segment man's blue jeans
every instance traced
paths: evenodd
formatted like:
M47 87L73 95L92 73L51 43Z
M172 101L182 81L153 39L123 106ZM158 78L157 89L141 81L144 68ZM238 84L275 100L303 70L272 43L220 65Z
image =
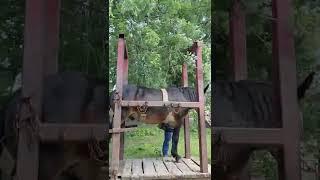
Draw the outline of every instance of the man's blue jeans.
M168 128L166 128L164 135L165 136L164 139L163 146L162 150L163 156L168 156L169 144L172 137L173 132L172 129Z

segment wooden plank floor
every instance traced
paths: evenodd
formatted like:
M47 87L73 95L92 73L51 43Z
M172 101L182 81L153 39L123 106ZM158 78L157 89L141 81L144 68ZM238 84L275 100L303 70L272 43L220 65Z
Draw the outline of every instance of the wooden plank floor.
M124 180L147 179L199 179L206 180L211 178L211 167L209 163L208 167L209 173L200 173L199 160L188 159L182 158L182 162L178 163L177 164L173 158L168 158L166 161L162 158L146 158L144 159L128 159L121 161L120 170L118 176L119 179Z

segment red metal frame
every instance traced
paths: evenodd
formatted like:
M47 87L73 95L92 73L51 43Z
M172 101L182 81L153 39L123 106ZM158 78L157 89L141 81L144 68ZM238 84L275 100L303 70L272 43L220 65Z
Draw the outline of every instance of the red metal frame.
M212 127L213 134L219 134L219 133L223 134L223 141L227 143L240 144L247 144L266 145L282 145L282 138L283 134L282 129L266 128L239 128L219 127Z
M205 104L203 79L203 75L202 54L202 44L199 42L195 42L193 46L195 47L195 51L194 52L196 56L196 87L199 104L199 106L197 110L198 114L198 120L199 138L199 142L200 150L199 148L200 154L200 171L203 172L208 172L208 168L207 147L206 136L205 115Z
M199 138L200 164L200 168L201 172L206 173L208 172L208 166L206 140L206 133L204 109L204 105L203 78L202 61L202 57L201 46L199 42L194 43L191 49L195 53L197 58L196 65L196 85L197 93L199 98L199 102L176 102L168 101L170 102L156 101L122 101L123 84L127 84L128 70L128 57L127 50L123 34L120 34L118 44L117 72L116 91L120 97L118 102L116 102L113 123L113 129L120 129L121 115L121 107L126 107L139 106L147 103L149 107L162 106L169 106L171 105L183 107L189 107L198 108L199 130ZM121 149L123 151L123 142L124 141L120 142L120 136L119 132L114 132L112 135L112 151L111 174L114 178L116 176L119 168L119 162L121 157L123 157L123 153L121 156ZM183 80L186 80L186 65L184 68L185 70L183 74ZM183 82L186 83L186 81ZM187 151L186 154L187 157Z
M42 89L43 80L46 75L53 74L58 71L58 58L59 36L60 0L49 0L45 1L39 0L26 0L26 7L25 30L24 42L24 46L22 90L23 97L30 97L33 106L38 116L39 128L39 138L34 138L32 144L27 143L30 132L23 128L19 129L19 134L17 158L17 180L38 180L39 151L40 141L44 142L53 141L60 141L61 139L65 141L78 141L85 142L94 137L100 139L105 138L105 134L108 133L106 124L53 124L41 123L39 120L41 119Z
M241 6L241 4L240 0L235 0L232 6L230 13L230 24L229 22L230 28L230 46L232 50L231 53L232 63L232 77L235 81L242 80L247 78L247 68L246 45L246 31L245 14Z
M58 58L59 42L60 20L60 0L49 0L45 1L45 9L46 7L45 16L46 20L44 22L46 27L45 31L46 47L46 52L44 64L44 72L43 70L44 75L54 74L59 71L58 70Z
M199 107L200 102L183 102L169 101L165 102L161 101L148 101L147 103L149 107L150 106L154 106L152 107L159 106L157 107L166 106L170 106L172 105L176 107L176 106L185 107L195 108ZM141 106L145 104L146 102L146 101L129 101L123 100L122 102L121 100L121 105L124 106Z
M293 28L291 0L272 0L273 12L273 44L273 89L274 93L273 102L273 119L281 119L283 123L283 127L279 129L247 128L233 128L213 127L213 133L222 132L224 140L228 143L253 144L264 145L262 144L276 145L283 148L283 158L279 165L279 179L296 180L301 179L300 158L300 149L299 145L300 137L300 123L297 99L296 94L297 85L296 80L296 66L294 52ZM246 79L247 72L245 33L245 16L240 7L240 0L235 0L230 15L230 29L233 71L233 76L234 80Z
M42 78L43 60L45 56L44 52L45 42L44 38L45 34L44 18L43 13L45 3L41 0L27 0L26 3L25 33L24 40L24 49L23 74L22 78L23 82L22 87L22 91L23 97L31 97L33 105L37 114L41 114L41 104L42 82ZM17 157L17 179L20 180L30 179L31 180L38 180L38 159L39 143L36 139L28 148L27 138L29 133L25 128L21 128L19 132L18 146Z
M108 131L107 127L103 124L66 124L46 123L41 123L40 125L39 132L40 140L43 142L47 142L68 141L82 141L87 140L92 138L96 138L98 140L104 140L106 135Z
M283 129L253 129L231 128L219 128L215 127L214 130L223 132L225 140L232 143L282 144L284 152L283 166L280 167L282 174L280 178L284 179L297 180L301 178L300 169L299 143L300 137L300 127L296 94L296 66L294 53L293 38L292 10L290 4L291 0L273 0L273 16L275 20L273 27L273 52L274 78L273 82L274 92L274 118L281 118L283 122ZM59 38L58 34L59 28L59 18L60 0L54 0L44 1L38 0L26 0L26 9L23 72L23 96L30 97L37 113L41 116L41 106L42 80L45 75L56 73L58 68L57 57ZM247 75L245 41L245 20L243 12L241 10L239 0L236 0L232 9L230 25L231 31L233 66L235 80L245 79ZM106 130L103 125L91 125L87 124L86 127L75 125L70 126L66 125L56 125L40 124L40 139L50 141L55 139L64 133L65 140L82 140L86 141L89 135L100 137ZM196 70L197 80L197 90L199 97L199 103L168 102L170 103L179 104L183 107L198 107L199 123L201 166L201 172L207 172L207 160L204 111L203 80L201 50L199 43L195 43L190 49L197 54L197 66ZM39 144L38 139L33 143L30 150L27 146L26 139L28 134L25 130L21 129L19 133L17 169L17 179L22 180L27 179L32 180L36 180L38 176L38 152ZM124 102L116 105L115 110L114 132L112 135L113 154L112 165L116 171L121 157L120 149L114 147L118 147L122 144L120 133L126 130L120 127L121 107L125 104L130 103L130 106L135 106L145 102ZM128 70L128 55L123 35L121 35L118 43L117 80L117 90L121 96L123 84L127 84ZM149 102L151 106L162 106L164 102ZM85 133L81 135L76 132L80 130Z
M118 46L117 69L116 90L119 96L120 100L122 99L123 85L124 76L125 77L129 77L124 73L129 73L126 71L124 71L124 65L127 65L123 62L125 61L125 57L129 57L127 55L126 46L124 38L124 34L120 34L119 37ZM112 136L112 159L111 164L112 170L111 175L115 177L117 173L119 168L120 152L120 133L113 133ZM118 129L116 128L120 128L121 120L121 103L116 103L115 106L114 116L113 123L113 128Z
M283 141L284 145L283 150L284 154L283 158L284 164L283 170L285 179L295 180L297 179L301 179L300 156L300 149L301 125L298 106L297 97L296 63L295 58L294 40L293 31L293 11L290 0L273 0L273 17L275 20L273 26L273 64L275 68L273 85L275 90L275 99L278 99L279 104L275 104L274 108L282 110L279 118L281 118L283 125Z
M191 158L190 135L190 127L189 116L187 115L184 119L184 130L185 146L185 158ZM187 64L183 64L182 69L182 83L183 87L188 87L188 79Z
M124 74L123 75L123 85L127 85L128 83L128 53L126 45L124 45L124 53L123 70ZM122 132L120 136L120 152L119 159L122 160L124 159L124 147L125 139L124 132ZM125 128L125 123L121 125L121 128ZM124 35L123 38L124 40ZM125 43L125 40L124 41Z

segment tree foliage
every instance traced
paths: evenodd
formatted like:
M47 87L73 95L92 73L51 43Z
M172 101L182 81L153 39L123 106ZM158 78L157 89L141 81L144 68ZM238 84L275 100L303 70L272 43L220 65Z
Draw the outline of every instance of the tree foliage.
M60 30L59 63L59 71L74 70L84 72L90 75L104 76L107 69L106 49L107 25L106 4L104 0L72 0L68 1L61 1ZM15 0L0 1L0 76L0 103L3 104L8 97L8 93L15 77L18 73L22 71L24 25L25 17L25 1Z
M87 73L88 74L100 76L100 77L105 75L107 70L106 42L107 24L105 16L106 16L106 3L102 0L95 1L95 0L73 0L69 1L62 1L61 17L60 38L59 60L61 65L61 70L75 70Z
M128 48L129 58L129 83L152 87L181 86L181 70L183 62L188 64L189 80L192 84L195 78L194 73L195 68L193 59L187 53L186 49L195 41L202 40L203 44L204 79L208 84L211 76L210 71L210 52L211 44L210 39L211 35L210 30L211 25L210 10L210 0L199 0L195 1L191 0L180 0L176 1L166 0L159 1L155 0L123 0L121 1L110 1L109 28L109 73L110 87L112 88L115 83L116 59L118 33L124 33L126 37L126 43Z

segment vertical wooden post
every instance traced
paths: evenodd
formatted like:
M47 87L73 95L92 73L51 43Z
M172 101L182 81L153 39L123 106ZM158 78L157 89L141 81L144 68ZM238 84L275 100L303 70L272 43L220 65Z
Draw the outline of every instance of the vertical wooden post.
M128 54L127 50L126 43L125 43L124 48L124 54L125 52L124 56L123 69L123 86L128 84ZM125 141L124 132L122 132L120 136L120 154L119 159L122 160L124 159L124 145ZM125 123L121 125L121 128L125 128ZM125 42L125 39L124 41Z
M128 62L129 64L128 59L129 59L128 57L128 53L127 46L125 41L124 39L125 44L124 49L125 47L124 52L125 53L124 56L123 73L123 85L127 85L128 83Z
M189 116L187 115L184 119L184 131L185 147L185 158L191 158L190 145L190 127ZM183 87L188 87L188 79L187 64L183 64L182 69L182 83Z
M46 2L45 0L46 6L45 17L46 19L43 23L46 25L45 34L46 41L45 46L46 47L45 51L44 74L45 75L54 74L58 72L58 55L59 47L60 17L60 0L47 0Z
M279 98L280 106L275 106L274 109L281 109L281 119L283 124L284 160L284 169L285 179L296 180L301 179L300 158L300 118L298 109L297 96L296 65L295 56L293 29L293 11L291 5L292 1L288 0L273 0L273 16L275 20L273 23L273 64L275 68L273 83L274 86L275 98Z
M247 70L246 39L246 31L245 14L241 7L240 0L234 0L233 3L232 8L230 12L230 23L229 21L230 28L229 32L230 32L231 61L232 69L232 79L236 81L240 80L247 79Z
M199 137L199 143L200 149L199 147L200 155L200 171L204 173L208 173L208 169L207 148L206 136L205 115L204 110L205 106L204 89L203 80L203 76L202 55L202 46L200 42L197 42L193 45L197 48L195 48L196 59L197 57L196 64L196 85L199 104L200 104L198 110L198 117L199 123L198 121Z
M120 128L121 122L121 104L123 88L123 72L124 74L123 66L124 68L125 47L124 34L119 34L118 47L117 68L117 69L116 92L117 90L119 100L115 105L115 109L113 123L113 128L117 129ZM117 172L119 167L120 149L120 133L113 133L112 136L112 164L111 162L112 170L111 174L114 178Z
M22 91L23 97L30 97L33 106L36 114L40 119L41 111L42 83L43 79L43 62L45 55L44 49L45 45L45 31L44 18L45 6L44 1L40 0L27 0L26 3L25 29L24 42L23 73L22 80ZM30 143L28 138L32 132L28 131L27 128L21 128L19 131L18 145L17 158L17 180L38 180L39 146L39 139L33 137L33 141Z

